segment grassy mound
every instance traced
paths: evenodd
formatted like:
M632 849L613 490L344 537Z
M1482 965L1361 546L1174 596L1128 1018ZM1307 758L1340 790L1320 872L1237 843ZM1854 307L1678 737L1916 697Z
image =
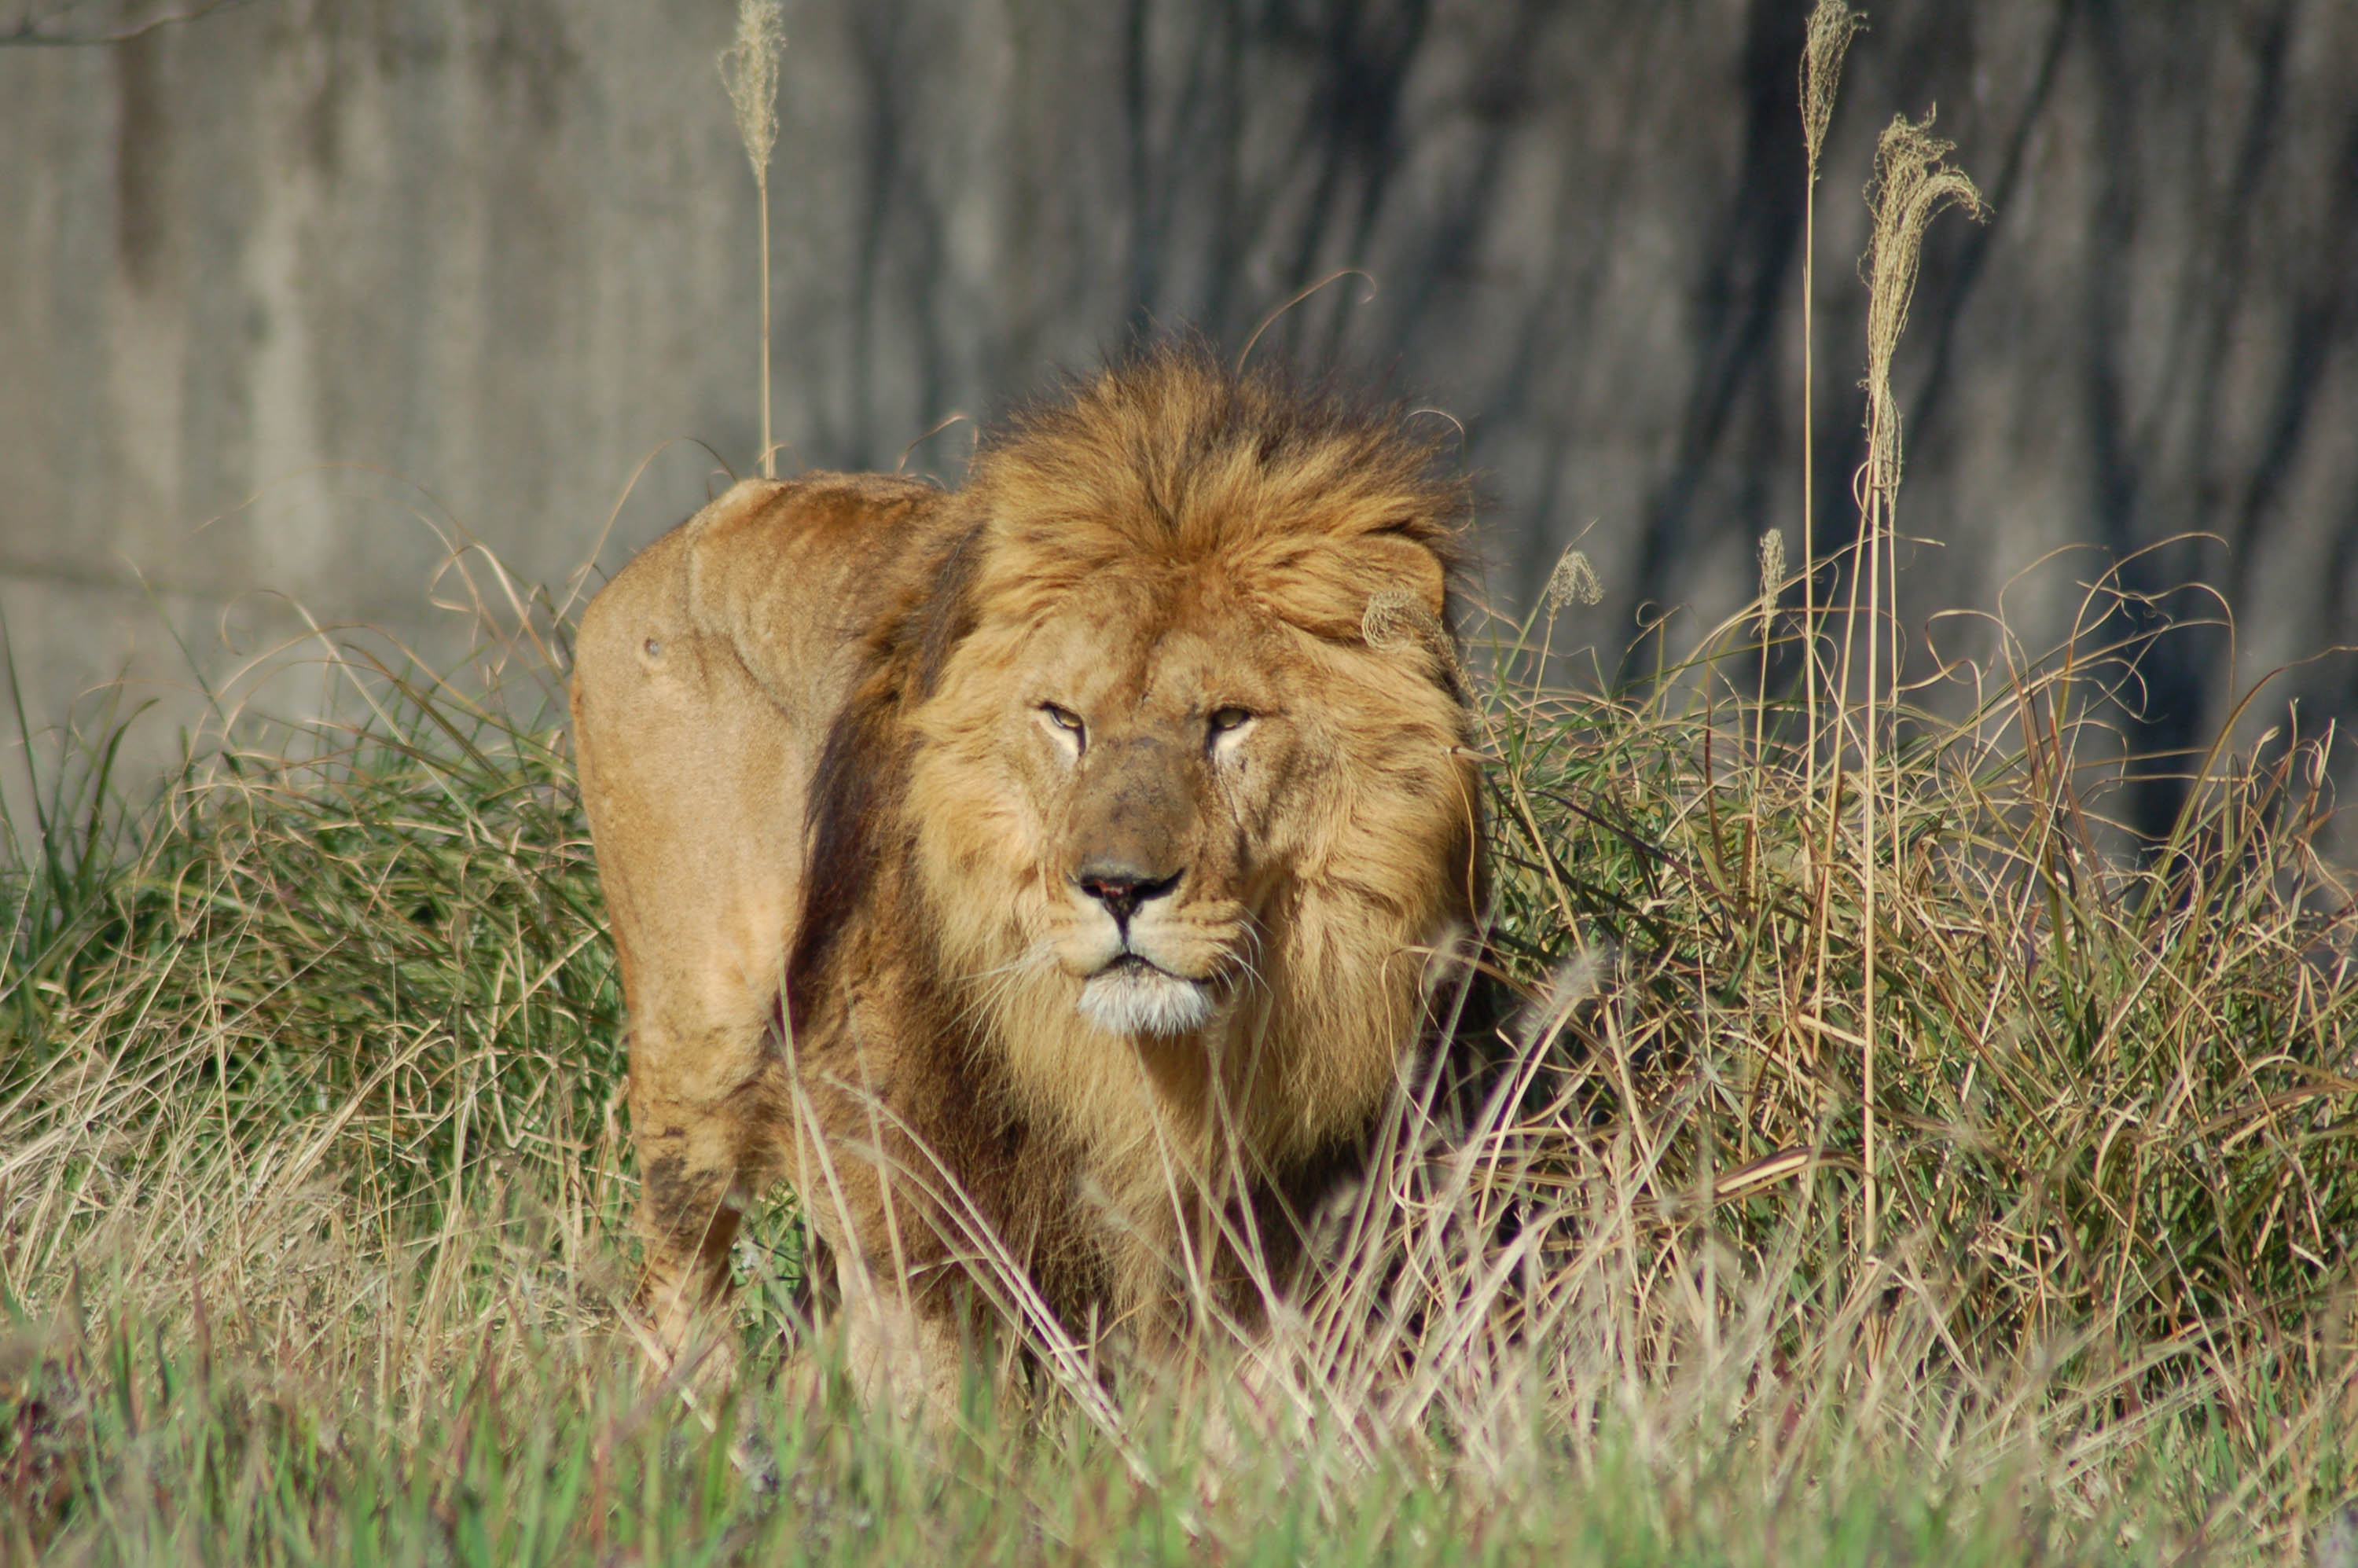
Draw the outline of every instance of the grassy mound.
M1761 604L1634 694L1553 678L1553 623L1503 627L1477 676L1497 897L1481 958L1520 1003L1398 1095L1357 1208L1328 1238L1318 1284L1249 1343L1211 1336L1195 1383L1161 1387L1040 1321L1006 1329L1013 1378L983 1355L952 1436L916 1440L848 1400L833 1340L795 1310L799 1223L784 1194L740 1244L747 1377L718 1405L647 1380L631 1307L621 1003L560 724L563 620L498 585L519 615L461 680L338 649L346 720L287 727L229 718L152 806L115 798L112 717L40 753L34 821L7 823L0 939L0 1561L60 1563L1282 1562L1291 1563L2295 1561L2358 1494L2358 1299L2350 1268L2358 1189L2351 897L2316 849L2328 815L2326 744L2293 739L2202 761L2169 840L2137 848L2104 825L2108 743L2089 719L2134 689L2136 642L2029 661L1997 627L1984 663L1945 665L1924 712L1901 706L1894 612L1900 427L1889 381L1927 223L1981 200L1925 124L1895 121L1877 146L1858 547L1835 583L1763 540ZM1855 13L1818 0L1804 51L1803 430L1817 431L1810 342L1818 164ZM765 205L772 35L751 26L730 73ZM1594 600L1595 574L1568 555L1550 601Z
M2170 843L2139 859L2104 851L2101 788L2074 755L2071 665L2026 666L1963 722L1904 713L1866 801L1733 630L1643 700L1549 687L1520 627L1481 681L1498 895L1488 957L1524 1000L1506 1026L1464 1046L1489 1065L1472 1104L1404 1092L1361 1217L1337 1238L1326 1286L1195 1392L1098 1383L1063 1345L1011 1386L979 1373L957 1440L934 1447L863 1417L791 1308L797 1223L784 1194L742 1249L749 1378L720 1409L644 1386L630 1322L621 1003L545 656L455 685L352 661L352 721L291 731L243 725L143 812L110 803L105 744L67 753L8 867L0 1043L0 1550L22 1561L686 1561L1131 1560L1740 1562L2136 1558L2197 1546L2238 1558L2284 1555L2354 1494L2349 1243L2358 1215L2349 902L2313 847L2326 812L2317 746L2212 761Z

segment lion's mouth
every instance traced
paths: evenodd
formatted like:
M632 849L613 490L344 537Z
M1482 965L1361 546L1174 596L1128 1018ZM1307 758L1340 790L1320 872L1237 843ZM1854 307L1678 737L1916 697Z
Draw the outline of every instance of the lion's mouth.
M1193 1033L1210 1022L1215 1010L1215 989L1211 984L1174 974L1134 952L1124 952L1084 982L1078 1006L1082 1014L1101 1029L1120 1035L1172 1036Z

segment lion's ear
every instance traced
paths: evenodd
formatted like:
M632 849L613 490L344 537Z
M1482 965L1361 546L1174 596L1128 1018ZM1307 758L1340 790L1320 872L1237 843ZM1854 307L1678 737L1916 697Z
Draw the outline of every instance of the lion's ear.
M1446 644L1449 638L1444 623L1413 595L1395 590L1386 590L1370 597L1361 616L1360 635L1371 648L1387 652L1411 647L1432 653Z
M1296 539L1232 564L1236 577L1250 583L1275 613L1315 635L1331 640L1358 640L1370 602L1380 600L1408 609L1438 624L1446 614L1447 570L1439 557L1419 540L1402 533L1379 531L1309 542Z
M1436 621L1445 613L1447 600L1447 571L1442 560L1417 534L1403 526L1378 530L1357 540L1355 553L1364 557L1363 568L1382 580L1377 590L1412 594Z

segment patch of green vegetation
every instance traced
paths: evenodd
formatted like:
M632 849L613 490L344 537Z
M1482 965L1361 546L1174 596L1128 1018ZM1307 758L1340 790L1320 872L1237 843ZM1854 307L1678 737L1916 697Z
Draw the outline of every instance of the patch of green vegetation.
M507 589L474 602L527 607L465 680L331 651L348 722L229 721L152 802L118 794L119 712L23 742L40 763L0 871L0 1561L90 1563L1037 1563L1778 1564L2299 1559L2318 1525L2358 1498L2358 1095L2351 892L2320 849L2331 756L2315 741L2203 759L2169 841L2136 847L2101 816L2126 765L2090 718L2129 693L2151 618L2095 612L2059 658L2029 660L2005 632L1900 705L1891 563L1900 460L1888 376L1931 213L1980 203L1927 127L1898 121L1878 146L1860 550L1844 567L1762 540L1762 596L1636 690L1554 680L1554 620L1502 628L1477 678L1496 895L1481 957L1521 999L1502 1027L1465 1032L1458 1094L1402 1094L1378 1149L1363 1210L1323 1251L1324 1276L1259 1337L1203 1344L1193 1383L983 1352L951 1433L920 1436L861 1409L796 1297L804 1254L790 1197L752 1217L738 1254L746 1376L719 1397L650 1379L633 1310L621 999L557 712L564 618ZM1818 0L1804 52L1804 323L1811 307L1818 159L1855 14ZM1568 554L1550 602L1595 601L1595 571ZM766 129L747 142L766 200Z
M1403 1203L1348 1238L1312 1310L1193 1394L1126 1382L1114 1425L1045 1377L978 1378L957 1437L936 1444L862 1413L795 1304L800 1239L790 1202L755 1217L741 1252L748 1378L718 1407L647 1382L631 1326L620 998L559 727L505 687L356 671L360 716L341 729L236 733L140 811L110 799L106 734L50 792L4 873L15 919L0 989L0 1554L24 1561L416 1562L1945 1562L2282 1556L2351 1497L2353 1139L2347 905L2317 850L2322 764L2302 747L2213 766L2171 845L2143 860L2102 853L2101 795L2047 713L2065 672L2034 673L1963 723L1910 715L1864 860L1854 794L1784 701L1731 694L1732 641L1643 700L1541 686L1517 628L1483 686L1497 886L1492 955L1528 1001L1485 1051L1506 1085L1469 1125L1403 1111L1402 1152L1379 1174ZM1881 892L1870 1168L1862 865Z

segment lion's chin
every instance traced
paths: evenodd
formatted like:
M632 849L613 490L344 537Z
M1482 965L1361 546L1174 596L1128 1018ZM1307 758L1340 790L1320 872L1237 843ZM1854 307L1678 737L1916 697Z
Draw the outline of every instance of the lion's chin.
M1081 1014L1100 1029L1118 1035L1170 1037L1195 1033L1211 1022L1216 1009L1209 988L1133 958L1124 959L1089 978L1083 986L1078 1006Z

